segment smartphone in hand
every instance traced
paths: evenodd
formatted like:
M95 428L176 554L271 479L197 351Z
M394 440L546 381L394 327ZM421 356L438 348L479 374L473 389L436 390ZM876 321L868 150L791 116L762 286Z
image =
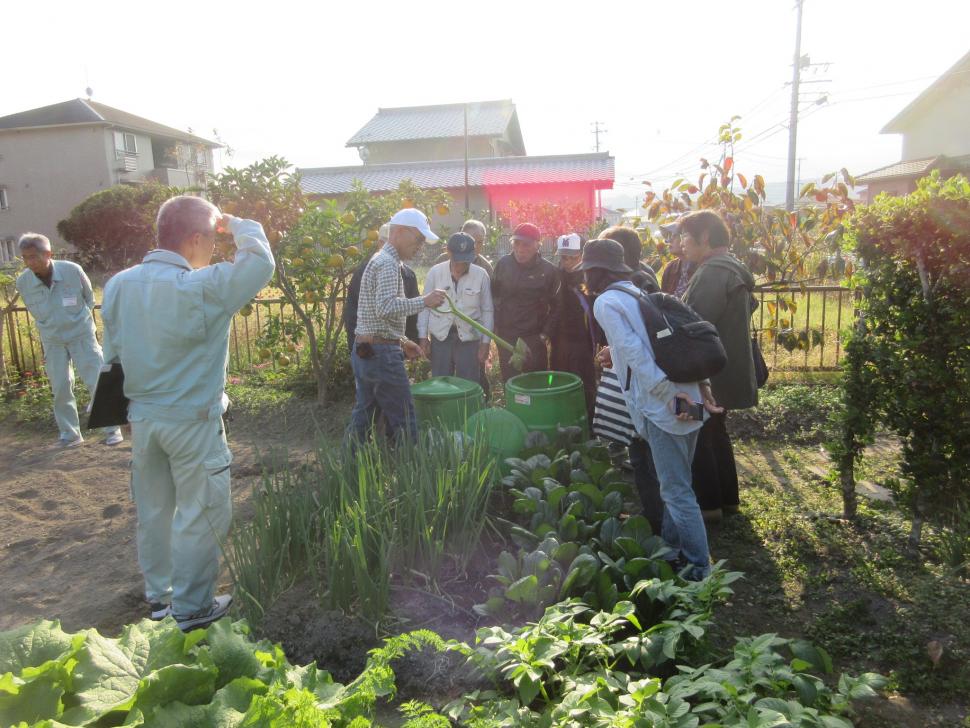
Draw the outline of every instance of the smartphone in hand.
M704 404L697 402L689 402L679 397L675 399L675 414L680 414L687 413L690 419L699 421L703 421L704 413Z

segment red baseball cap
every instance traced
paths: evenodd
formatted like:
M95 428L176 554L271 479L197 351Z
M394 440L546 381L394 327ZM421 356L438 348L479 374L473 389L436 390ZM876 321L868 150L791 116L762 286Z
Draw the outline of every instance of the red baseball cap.
M528 240L537 242L541 240L541 235L538 227L531 223L521 223L517 226L516 226L511 237L513 241L517 239Z

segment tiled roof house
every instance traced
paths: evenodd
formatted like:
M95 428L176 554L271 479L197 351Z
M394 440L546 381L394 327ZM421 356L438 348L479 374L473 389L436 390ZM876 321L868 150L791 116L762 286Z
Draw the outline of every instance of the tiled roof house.
M454 201L447 216L433 220L434 225L456 228L465 207L465 143L467 117L467 149L468 209L502 215L510 223L517 222L508 216L508 201L584 205L592 222L596 213L595 191L613 188L615 160L607 153L536 156L527 156L514 104L510 100L381 109L347 141L347 145L358 149L363 165L300 169L303 190L310 195L333 198L348 192L356 179L374 194L394 189L406 179L425 189L441 188L450 192Z

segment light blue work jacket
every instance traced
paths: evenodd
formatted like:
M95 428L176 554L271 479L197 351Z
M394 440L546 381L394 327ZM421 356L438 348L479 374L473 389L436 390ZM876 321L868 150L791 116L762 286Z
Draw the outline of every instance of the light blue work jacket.
M81 267L71 261L53 260L52 284L49 288L28 268L17 277L16 286L26 307L35 320L43 343L50 345L63 345L79 339L95 336L95 326L91 311L95 305L90 281Z
M222 262L194 270L180 254L159 248L147 253L142 263L117 274L105 286L102 314L104 325L104 362L120 361L125 373L124 391L129 400L130 420L163 420L176 422L216 418L223 413L226 401L224 391L232 316L271 280L276 263L260 223L231 217L229 226L237 248L234 262Z

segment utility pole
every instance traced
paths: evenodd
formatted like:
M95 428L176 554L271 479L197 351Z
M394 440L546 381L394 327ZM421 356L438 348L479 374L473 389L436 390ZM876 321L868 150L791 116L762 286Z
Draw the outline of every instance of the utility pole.
M606 134L606 127L600 128L603 122L595 121L591 125L593 128L593 132L595 139L595 150L598 154L600 150L600 133ZM601 190L597 189L596 193L597 205L597 219L601 219L603 215L602 211Z
M789 130L789 141L787 165L786 204L786 210L790 212L794 210L795 195L796 153L797 125L799 98L800 73L802 64L801 53L801 39L802 13L804 0L796 0L796 12L797 12L795 49L793 63L793 72Z
M464 202L465 214L467 215L470 211L469 188L468 155L468 106L467 102L463 104L464 130Z

